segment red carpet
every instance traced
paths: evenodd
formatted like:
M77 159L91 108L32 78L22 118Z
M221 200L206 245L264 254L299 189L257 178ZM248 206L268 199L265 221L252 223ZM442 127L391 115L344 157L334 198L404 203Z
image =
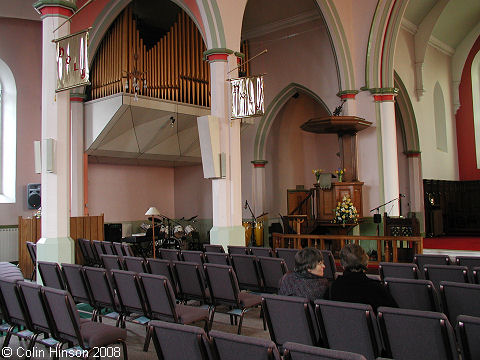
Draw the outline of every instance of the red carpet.
M442 237L424 238L424 244L423 242L424 249L440 249L457 250L461 250L480 251L480 237L476 236L444 236Z

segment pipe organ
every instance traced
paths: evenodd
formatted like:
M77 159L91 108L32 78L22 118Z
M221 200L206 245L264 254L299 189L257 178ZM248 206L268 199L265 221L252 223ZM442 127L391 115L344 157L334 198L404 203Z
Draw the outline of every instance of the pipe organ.
M162 99L209 107L210 103L210 71L208 63L203 60L203 53L206 48L200 33L195 24L183 10L179 12L177 20L171 27L168 33L149 49L144 44L132 13L132 7L128 6L118 17L107 32L95 56L91 69L91 86L90 95L91 99L96 99L121 92L135 93L132 74L139 74L145 81L138 84L137 94ZM248 45L244 41L240 49L248 58ZM240 68L248 74L249 70L249 63Z

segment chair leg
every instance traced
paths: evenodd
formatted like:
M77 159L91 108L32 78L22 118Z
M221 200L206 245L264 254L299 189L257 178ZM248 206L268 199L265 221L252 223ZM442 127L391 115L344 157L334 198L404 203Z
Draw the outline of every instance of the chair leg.
M127 346L126 342L122 340L121 343L123 350L123 352L124 360L128 360Z
M147 326L146 331L146 335L143 350L144 352L148 352L150 342L152 334L151 335L152 329L150 326Z
M237 334L239 335L241 334L241 330L243 321L243 319L246 309L243 309L241 314L240 316L238 328Z
M8 346L14 329L15 327L15 325L11 325L7 331L4 342L3 341L2 349Z
M39 334L40 333L36 333L32 336L31 337L27 347L27 354L31 354L35 343L37 338ZM25 357L26 360L30 359L30 357L28 356Z
M209 309L209 331L212 328L213 324L214 317L215 313L215 306L212 305Z

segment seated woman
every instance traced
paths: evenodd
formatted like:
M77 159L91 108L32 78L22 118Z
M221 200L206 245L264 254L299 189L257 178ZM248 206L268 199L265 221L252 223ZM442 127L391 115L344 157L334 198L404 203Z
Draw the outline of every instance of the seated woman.
M344 269L343 275L338 277L331 285L329 295L330 300L358 303L370 304L375 312L379 306L399 307L384 285L380 281L369 278L365 273L367 269L368 260L368 256L362 247L356 244L348 244L341 249L340 254L341 265Z
M323 298L328 285L328 280L323 277L324 270L325 266L323 262L323 257L321 251L315 248L305 248L298 251L295 256L295 267L294 272L286 273L280 280L278 295L297 296L307 298L312 302L316 299Z

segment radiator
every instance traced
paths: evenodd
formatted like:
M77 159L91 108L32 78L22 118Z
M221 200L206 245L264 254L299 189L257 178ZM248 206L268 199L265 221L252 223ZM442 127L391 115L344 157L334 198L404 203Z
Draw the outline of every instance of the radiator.
M0 261L10 262L19 260L18 251L18 228L0 228Z

